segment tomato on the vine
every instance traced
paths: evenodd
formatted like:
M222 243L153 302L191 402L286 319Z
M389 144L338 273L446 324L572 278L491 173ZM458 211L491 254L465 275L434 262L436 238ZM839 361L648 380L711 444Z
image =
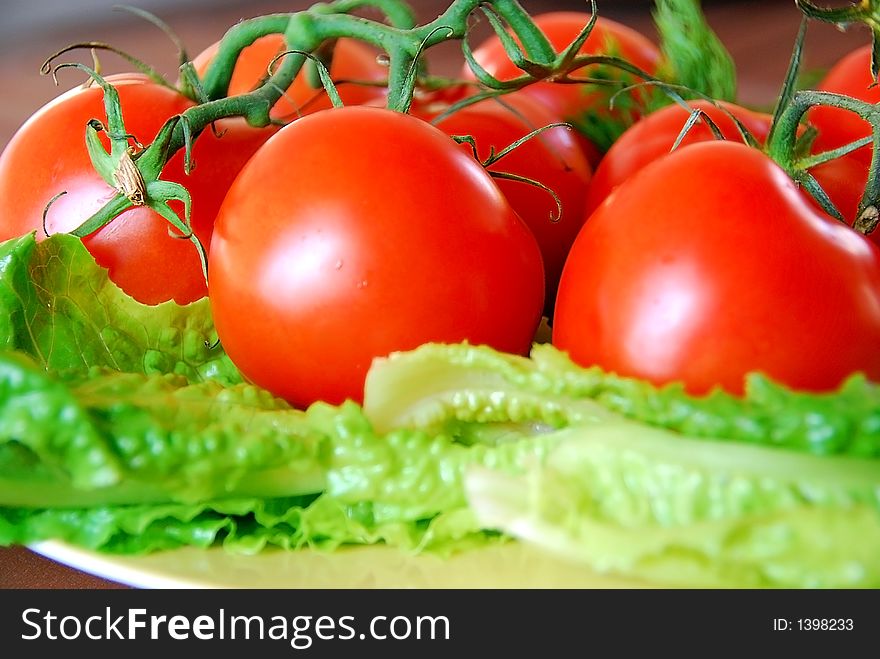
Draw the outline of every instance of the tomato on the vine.
M34 231L43 238L43 211L57 193L66 192L47 209L46 226L50 234L73 231L108 201L116 192L93 169L85 144L86 123L91 119L105 120L102 88L94 86L70 90L38 110L16 133L0 157L0 239L7 239ZM184 304L204 296L207 291L198 255L191 242L170 236L168 222L145 205L127 210L105 227L84 238L84 244L117 285L142 303L154 304L169 300ZM165 167L161 178L183 184L192 195L192 228L205 246L209 246L214 219L227 189L244 163L275 130L249 128L241 118L217 122L217 136L209 129L196 139L192 154L195 167L188 176L184 171L184 156L181 150ZM120 75L107 77L118 91L127 131L145 143L154 138L166 120L189 109L194 103L175 91L138 75Z
M249 379L302 408L319 399L336 404L346 399L362 400L364 380L372 359L429 342L472 342L515 353L527 353L542 312L544 285L540 252L534 237L481 166L444 133L415 117L381 108L354 106L311 114L281 129L248 163L230 189L218 216L209 262L210 297L218 335L230 357Z
M619 138L607 153L594 173L587 198L586 208L588 216L623 182L652 162L668 154L689 117L689 111L676 103L656 111L640 119ZM850 156L844 156L814 167L809 170L850 225L855 219L858 205L867 180L867 170L859 160ZM773 116L727 102L689 101L690 107L702 110L715 124L724 139L742 143L743 135L733 119L738 120L757 142L763 144L768 137ZM682 149L689 145L718 139L707 123L702 120L692 126L677 148ZM805 189L802 193L818 207L822 208ZM877 242L880 233L874 232L871 237Z
M329 72L345 105L359 105L385 95L385 88L380 84L387 79L388 69L378 61L376 51L366 44L355 40L342 38L334 46ZM235 65L227 94L231 96L248 93L257 87L267 77L270 64L284 49L284 37L279 34L271 34L260 38L241 51ZM290 86L272 109L271 114L274 119L287 120L332 107L332 103L322 87L313 87L301 70ZM217 41L193 58L193 64L198 74L203 75L216 55L221 42ZM361 83L376 83L375 86Z
M610 371L659 383L682 382L688 392L699 394L718 386L735 393L743 392L745 374L757 371L798 390L830 390L856 371L880 382L880 249L864 237L815 209L799 192L783 170L759 150L731 142L708 142L687 147L650 164L625 182L588 220L575 242L561 278L553 329L553 342L581 364L597 364Z
M577 128L586 114L612 116L609 106L610 95L619 88L585 84L559 84L551 82L537 82L515 93L526 95L538 101L562 120L572 122ZM661 58L660 50L649 39L634 29L607 18L599 17L589 37L579 51L581 55L604 54L618 56L650 74L655 73ZM562 11L539 14L533 17L533 21L544 33L554 48L559 52L572 43L590 20L590 13ZM488 73L503 81L519 77L524 73L513 64L498 36L494 34L474 50L474 58ZM636 77L604 65L598 75L595 67L588 67L572 74L576 77L604 77L609 79L638 81ZM592 164L597 163L601 157L599 149L583 136L580 142ZM633 119L639 115L638 106L626 110ZM473 73L466 65L462 74L467 78L474 79ZM618 98L618 114L625 103L625 98Z
M589 214L623 182L650 163L669 153L689 118L690 112L679 104L672 104L643 117L624 132L606 154L594 173L588 194L587 207ZM700 110L712 120L724 139L742 142L743 136L734 118L761 144L766 140L772 120L770 115L753 111L730 103L698 100L689 102L691 108ZM689 129L677 148L683 148L688 145L718 139L705 120L700 120Z
M584 206L591 174L591 168L570 129L560 126L547 129L531 138L488 167L488 171L511 174L535 181L549 188L558 197L558 201L546 190L525 182L500 178L494 179L508 201L533 232L541 249L546 277L545 306L549 314L552 309L559 278L569 249L584 220ZM554 115L527 97L489 100L461 109L439 120L435 125L449 135L474 137L478 158L483 161L539 129L547 127L556 122ZM410 112L429 121L450 108L447 102L432 103L416 102ZM462 145L463 149L473 155L472 146Z

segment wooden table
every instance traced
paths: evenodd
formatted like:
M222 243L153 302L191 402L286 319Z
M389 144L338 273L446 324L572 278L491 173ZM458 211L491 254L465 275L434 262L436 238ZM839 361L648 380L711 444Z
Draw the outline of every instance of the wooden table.
M48 28L38 34L22 35L21 40L0 44L0 83L5 90L15 89L15 94L0 107L0 144L4 144L28 115L58 93L49 80L35 74L38 65L46 55L71 42L87 39L108 40L172 72L176 59L170 44L151 26L120 14L115 25L99 24L92 27ZM792 0L765 0L745 2L725 2L706 0L704 4L709 20L731 52L739 67L741 101L748 105L771 106L785 72L800 17ZM63 566L20 547L0 549L0 588L119 588L118 584ZM180 11L162 15L176 30L194 54L215 40L245 12L249 15L295 10L311 3L293 0L263 0L232 8L226 3L218 10ZM855 29L842 33L830 26L818 25L809 30L804 67L811 69L827 67L843 54L870 40L865 29ZM649 34L653 34L649 4L644 2L600 0L599 7L602 15L620 20ZM452 73L458 69L457 48L438 49L434 62L435 73ZM582 0L522 1L532 13L551 8L581 9L587 4ZM422 20L430 20L448 5L446 0L416 0L411 4L416 7ZM107 69L117 65L107 57ZM117 0L107 0L107 8Z

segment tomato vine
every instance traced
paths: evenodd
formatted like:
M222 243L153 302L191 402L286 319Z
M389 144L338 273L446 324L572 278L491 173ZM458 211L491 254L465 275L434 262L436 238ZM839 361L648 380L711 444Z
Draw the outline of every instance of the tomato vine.
M191 91L199 102L168 122L158 136L142 150L120 149L116 140L110 153L115 171L107 172L108 162L88 131L93 165L119 193L74 232L80 236L101 228L136 203L143 203L161 214L187 238L187 220L168 217L168 201L186 199L176 187L156 186L163 165L181 148L189 153L193 139L220 119L242 116L254 128L272 124L271 110L316 50L341 38L352 38L371 44L388 55L387 108L406 113L412 101L424 50L447 40L463 40L465 55L489 96L514 91L544 78L566 83L578 82L573 73L590 65L612 66L647 80L654 77L621 58L604 55L577 55L596 22L592 19L569 46L558 53L517 0L453 0L447 10L431 22L416 27L411 8L401 0L340 0L319 4L299 12L262 16L240 22L228 30L201 81L185 63L181 66L183 86ZM470 54L466 39L471 14L482 9L505 44L507 53L523 73L512 80L499 81L480 69ZM226 96L234 68L240 53L259 38L282 33L287 52L261 86L249 93ZM134 164L142 180L143 198L134 199L118 185L119 169ZM105 92L108 135L126 135L126 131L116 95ZM350 14L367 6L381 11L387 23ZM108 90L97 73L77 64ZM55 74L64 64L50 68L51 57L44 70ZM595 0L591 1L593 16L597 16Z

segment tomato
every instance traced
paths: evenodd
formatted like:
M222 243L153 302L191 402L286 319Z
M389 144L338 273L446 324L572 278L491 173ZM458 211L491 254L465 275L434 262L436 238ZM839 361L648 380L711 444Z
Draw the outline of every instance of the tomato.
M585 114L598 112L610 116L608 106L610 94L618 88L573 84L558 84L551 82L539 82L531 85L516 93L529 96L548 108L557 116L578 126ZM608 54L618 56L649 73L655 73L661 57L658 48L642 34L618 22L600 17L579 53L583 55ZM533 17L534 23L544 32L551 44L559 52L572 43L591 18L589 13L563 11L539 14ZM512 63L497 35L493 35L473 51L476 61L493 76L503 81L520 77L524 73ZM581 143L592 164L597 163L601 156L599 149L586 138L582 138ZM613 79L629 79L626 74L604 66L601 74ZM596 67L587 67L572 75L586 77L595 76ZM466 78L475 79L467 65L462 73ZM638 110L631 108L632 117L638 116ZM620 99L617 106L623 106L626 99Z
M347 399L362 400L364 377L374 358L430 342L471 342L514 353L527 353L541 316L544 286L540 252L534 237L481 166L458 147L445 133L414 117L381 108L355 106L318 112L283 127L249 162L230 189L218 216L209 262L210 299L219 338L233 361L250 380L302 408L319 399L335 404Z
M620 184L650 163L669 153L690 115L689 111L677 104L672 104L645 116L624 132L607 153L595 171L590 187L586 207L589 215ZM769 114L755 112L730 103L719 103L721 108L707 101L693 101L688 104L703 111L716 125L725 139L742 142L742 136L731 115L740 121L747 130L762 144L766 139L773 119ZM679 145L679 149L691 144L717 139L713 132L702 119L692 127Z
M689 117L689 112L678 104L665 107L639 120L620 137L606 154L594 173L587 197L586 210L588 216L622 183L650 163L669 153L673 144ZM850 225L854 221L867 178L867 170L857 158L845 156L812 168L811 172ZM725 139L742 143L742 135L730 115L735 116L760 144L766 141L772 120L770 115L750 110L733 104L721 102L723 110L706 101L693 101L688 105L700 108L713 120ZM679 145L679 150L691 144L717 139L711 129L702 121L693 126ZM880 233L874 232L871 237L876 242L880 241ZM804 195L820 208L811 195L804 190Z
M329 71L334 81L340 81L337 87L344 105L356 105L363 104L384 94L384 88L358 84L363 81L382 82L387 79L388 69L377 61L377 52L362 42L344 38L337 41ZM260 38L241 52L236 62L228 91L229 96L251 92L266 77L269 65L276 56L284 50L284 40L281 34L272 34ZM290 120L295 117L333 107L323 88L313 88L301 71L271 111L273 118ZM216 42L194 58L193 63L198 74L203 75L216 55L220 42Z
M581 364L597 364L607 370L657 383L682 382L686 390L697 395L718 386L736 394L743 391L745 374L758 371L793 388L821 391L834 388L853 372L862 372L875 381L880 377L880 249L836 220L816 211L782 170L759 150L731 142L705 142L677 151L651 164L630 178L591 216L574 243L560 282L552 341Z
M93 169L85 144L85 126L91 118L105 119L102 89L94 87L73 89L40 109L17 132L0 157L0 239L4 240L34 231L43 238L42 211L56 193L67 191L49 208L46 222L49 233L67 232L77 228L116 193ZM198 254L190 241L170 237L168 222L147 207L132 208L83 241L98 263L109 270L110 279L142 303L155 304L172 299L183 305L207 294ZM184 173L182 150L167 165L161 178L183 184L192 193L192 222L195 233L207 247L210 243L213 221L228 186L242 165L273 131L250 128L241 120L227 120L217 123L224 136L216 138L209 129L197 138L193 150L195 168L189 176ZM192 106L192 102L169 88L155 84L138 75L109 76L108 80L118 89L127 131L146 143L153 139L166 120Z
M851 224L856 216L857 207L866 184L871 157L871 146L867 145L847 155L813 169L813 173L843 214L845 219ZM871 46L865 46L850 53L837 62L819 84L818 89L842 94L875 104L880 102L880 89L874 83L871 73ZM813 152L818 153L841 147L871 134L870 125L855 114L845 110L823 106L817 106L810 109L807 116L809 121L819 131L813 146ZM880 232L875 230L870 236L873 241L880 245Z
M591 169L571 130L564 127L550 128L532 138L489 167L489 171L509 173L539 182L555 192L561 205L561 215L553 195L535 186L512 180L496 179L497 184L515 210L533 232L541 249L546 278L545 306L548 313L552 310L559 278L568 251L584 220L584 207ZM554 116L527 97L504 100L504 105L495 101L485 101L458 111L441 120L436 126L450 135L470 135L475 139L479 157L483 162L492 152L496 153L536 130L554 123ZM435 104L416 104L411 112L428 120L449 108L448 104L442 102ZM471 146L463 145L463 149L473 155Z
M820 90L843 94L872 103L880 103L880 87L875 85L871 75L871 46L865 46L852 52L837 62L818 85ZM808 116L809 122L817 128L819 132L814 144L814 150L818 153L843 146L871 134L870 125L850 111L823 106L818 106L810 109ZM864 146L851 155L868 167L871 159L871 146Z

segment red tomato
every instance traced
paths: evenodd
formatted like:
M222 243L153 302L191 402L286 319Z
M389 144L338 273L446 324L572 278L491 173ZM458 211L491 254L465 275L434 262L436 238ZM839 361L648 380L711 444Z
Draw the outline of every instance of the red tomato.
M658 383L682 382L688 392L699 394L718 386L735 393L742 392L746 373L759 371L794 388L820 391L834 388L853 372L863 372L873 380L880 380L880 250L868 240L814 209L780 168L758 150L730 142L709 142L690 146L658 160L629 179L590 218L576 240L560 281L552 340L581 364L597 364L608 370Z
M811 170L850 224L855 219L858 205L866 184L871 157L871 146L865 146L844 157L835 160ZM880 102L880 88L874 84L871 74L871 46L866 46L852 52L840 60L828 73L819 85L819 89L846 95L875 104ZM831 150L845 145L871 134L870 125L852 112L825 106L817 106L808 111L808 119L819 131L813 146L814 153ZM875 230L871 235L873 241L880 245L880 232Z
M591 169L572 131L563 126L547 130L529 140L489 167L489 171L510 173L537 181L548 187L558 195L562 210L560 216L555 199L546 191L532 185L510 180L496 179L497 184L515 210L533 232L541 249L546 277L545 307L548 312L552 310L559 278L569 249L584 220L584 206ZM483 161L493 152L498 152L537 129L555 123L554 116L527 97L504 100L505 105L495 101L485 101L458 111L437 123L437 127L450 135L470 135L476 140L479 158ZM428 119L437 116L450 106L444 103L430 105L416 104L412 111L415 115ZM471 147L463 144L462 148L472 155Z
M587 214L592 213L616 187L650 163L669 153L690 115L689 111L676 103L656 111L638 121L625 132L609 150L596 170L589 190L587 202ZM730 115L736 117L761 144L766 140L772 120L770 115L752 111L730 103L719 103L723 110L708 101L693 101L688 104L693 108L699 108L713 120L725 139L742 142L741 133ZM691 128L678 147L716 139L713 132L704 121L700 121Z
M840 60L828 73L818 86L820 90L843 94L872 103L880 103L880 88L874 84L871 74L871 46L866 46L854 51ZM809 122L817 128L819 133L814 143L814 151L818 153L843 146L871 134L869 124L853 113L846 110L817 105L808 112ZM865 146L853 152L852 156L863 162L866 167L870 164L871 156L870 146Z
M336 44L330 69L332 80L341 82L336 86L345 105L360 105L384 95L384 88L357 84L351 81L366 81L381 82L387 79L388 69L377 61L377 52L364 43L351 39L339 39ZM236 63L228 92L229 96L251 92L266 76L270 63L284 48L283 35L271 34L260 38L241 52ZM271 116L278 119L289 119L333 107L323 88L313 88L301 72L272 109ZM219 46L218 41L194 58L193 63L198 74L203 75L216 54Z
M442 132L415 117L380 108L355 106L316 113L287 125L254 156L231 187L218 216L209 263L211 301L218 334L229 356L249 379L302 408L319 399L338 404L346 399L362 400L364 377L374 358L430 342L472 342L515 353L527 353L542 312L544 284L540 252L533 236L483 169Z
M620 137L607 153L594 173L587 197L587 217L622 183L650 163L668 154L690 113L679 105L670 105L639 120ZM847 156L813 168L811 172L850 224L854 221L858 205L867 180L867 171L860 160ZM767 139L772 119L770 115L754 111L729 103L719 103L727 112L706 101L693 101L688 105L702 109L713 120L725 139L742 143L742 136L728 113L736 117L761 144ZM717 139L710 128L702 121L692 127L678 148L697 143ZM880 241L880 232L871 235L875 242ZM818 205L805 190L805 196Z
M4 240L34 231L42 238L42 211L57 192L68 191L51 206L46 219L49 233L67 232L77 228L116 193L94 170L85 147L85 126L91 118L106 120L100 87L76 88L50 102L31 117L9 142L0 159L0 239ZM155 304L172 299L183 305L206 295L206 287L197 252L190 241L169 237L169 223L147 207L132 208L83 241L98 263L109 270L110 279L142 303ZM161 178L183 184L192 195L192 223L195 232L206 246L210 243L213 222L225 192L238 170L273 130L256 130L237 120L218 122L218 129L225 132L220 140L207 129L196 141L193 150L195 168L189 177L183 171L183 152L177 154L166 167ZM119 92L127 131L147 143L154 138L165 121L192 106L190 101L172 90L148 81L140 75L108 77Z
M620 57L649 73L655 73L660 59L660 52L652 42L637 31L610 19L598 18L589 37L579 52L583 55L610 54ZM539 82L528 86L519 93L532 97L562 119L578 125L579 120L586 112L607 111L611 88L600 88L594 85L562 84ZM590 19L590 14L578 12L551 12L534 16L533 21L545 34L553 47L559 52L572 43ZM524 73L512 63L497 35L493 35L473 52L479 64L498 80L509 80L520 76ZM593 164L597 163L601 156L599 149L584 137L581 145ZM602 71L610 77L625 78L627 74L607 68ZM596 67L587 67L573 75L588 77ZM462 75L473 80L473 74L466 65Z

